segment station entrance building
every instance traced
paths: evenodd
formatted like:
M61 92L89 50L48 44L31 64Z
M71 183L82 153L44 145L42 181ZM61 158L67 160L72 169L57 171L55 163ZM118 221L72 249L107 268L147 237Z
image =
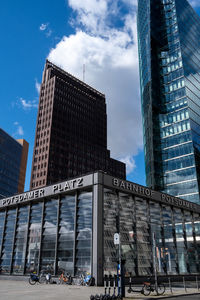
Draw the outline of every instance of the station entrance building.
M0 200L0 266L1 274L14 275L25 275L34 271L39 272L46 269L55 275L64 270L74 276L86 272L91 273L95 278L97 285L102 284L104 274L116 274L118 250L118 245L114 245L114 235L117 230L116 226L119 215L119 227L122 257L125 261L125 273L131 272L134 276L145 276L153 273L153 243L156 255L156 268L160 275L199 274L200 270L200 205L164 194L134 183L116 178L100 171L49 186Z

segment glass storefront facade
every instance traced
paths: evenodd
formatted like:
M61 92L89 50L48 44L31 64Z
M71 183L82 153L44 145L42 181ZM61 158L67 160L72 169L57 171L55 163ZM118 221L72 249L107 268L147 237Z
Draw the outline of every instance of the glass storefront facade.
M130 272L134 276L145 276L154 274L153 255L153 236L155 236L156 254L156 266L158 274L163 275L194 274L200 272L199 258L200 254L199 243L199 237L200 215L192 212L172 207L139 197L104 188L104 270L105 274L116 274L116 261L118 246L114 245L113 237L116 230L116 217L119 212L121 242L122 258L125 259L125 269L127 276Z
M104 274L116 274L119 251L119 246L114 244L114 234L119 230L120 234L122 258L125 259L125 270L127 275L131 272L133 276L143 276L152 275L154 270L153 257L153 243L155 239L156 265L159 275L199 274L200 270L199 260L200 256L200 206L196 204L155 191L127 181L123 181L103 173L97 172L80 178L58 184L34 191L35 199L32 191L1 200L0 201L0 275L27 275L33 272L39 273L43 269L54 275L58 275L64 270L73 276L88 272L94 276L97 284L102 284ZM63 191L66 186L69 191ZM31 196L32 200L26 200Z
M200 48L199 44L200 34L199 29L200 23L200 19L186 0L138 0L138 38L140 69L141 92L143 119L146 171L147 185L152 188L196 203L200 203L199 193L200 179L199 163L200 153L200 134L199 136L200 116L199 96L200 94Z
M92 191L81 191L83 192L57 197L53 197L49 199L42 199L41 202L31 204L2 211L0 211L0 222L1 260L0 262L1 274L16 274L20 275L27 274L34 272L38 273L42 270L46 270L54 274L60 274L64 269L74 275L85 272L91 272L91 258L92 236Z

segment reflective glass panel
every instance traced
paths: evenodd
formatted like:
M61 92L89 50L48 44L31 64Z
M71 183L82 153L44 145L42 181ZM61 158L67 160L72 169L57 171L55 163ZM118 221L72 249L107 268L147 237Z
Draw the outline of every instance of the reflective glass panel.
M130 274L130 272L133 276L136 275L136 237L135 216L135 206L134 201L132 196L127 194L121 193L119 193L120 211L119 209L120 215L120 232L121 246L121 250L122 258L125 259L125 271L126 275Z
M39 262L40 241L41 241L42 212L43 203L39 203L31 205L30 218L29 230L28 237L28 245L27 258L26 269L26 273L36 272L37 273L38 272Z
M117 245L114 245L114 235L117 231L116 226L116 218L118 211L118 199L116 193L113 191L108 189L104 189L104 272L106 275L111 274L116 274L117 261L118 249Z
M174 220L176 237L176 241L178 258L179 272L182 273L187 273L187 257L186 242L184 236L184 231L183 218L182 211L179 209L174 209Z
M58 246L57 254L58 258L58 273L61 273L64 269L64 271L70 273L72 276L73 272L73 261L74 241L75 237L74 233L75 219L75 195L64 195L66 196L62 196L60 203L59 225Z
M23 274L24 270L25 258L26 245L27 239L28 226L28 222L29 206L24 206L26 207L20 207L18 213L16 229L15 245L14 249L13 266L13 273L16 274Z
M146 275L151 274L152 270L152 248L151 244L152 242L151 238L152 239L150 231L149 217L148 212L149 214L148 206L146 200L136 197L135 196L136 212L136 223L137 255L138 271L139 275Z
M76 235L76 244L75 267L75 273L76 275L82 273L91 273L91 258L92 252L91 254L92 246L92 192L82 192L78 195L77 210Z
M42 239L41 252L41 256L40 269L43 270L47 271L49 273L54 274L55 268L55 262L56 254L55 256L56 245L57 229L58 207L58 200L53 198L53 199L44 202L44 215L43 226Z
M2 245L1 267L1 273L4 274L9 274L11 270L11 268L13 245L15 231L16 215L16 209L9 209L7 213L7 216L5 226L5 230L4 237Z
M169 274L178 274L177 264L176 257L176 245L175 241L174 228L171 207L163 205L162 208L163 229L164 239L164 244L165 248L164 251L164 258L166 266L166 273Z

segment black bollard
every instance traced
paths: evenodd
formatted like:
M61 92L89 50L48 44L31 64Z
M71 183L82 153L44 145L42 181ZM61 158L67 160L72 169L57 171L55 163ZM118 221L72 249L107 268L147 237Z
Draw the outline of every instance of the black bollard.
M128 293L131 293L132 291L132 274L130 271L129 276L129 284Z
M108 280L108 294L110 297L111 289L111 285L112 275L109 275Z
M118 276L114 275L113 280L113 294L111 298L113 300L117 299L116 292L116 281L117 277Z
M106 274L104 277L104 293L106 296L107 292L107 280L108 278Z
M123 259L121 261L121 294L120 294L122 298L125 297L125 263L126 261L127 260Z

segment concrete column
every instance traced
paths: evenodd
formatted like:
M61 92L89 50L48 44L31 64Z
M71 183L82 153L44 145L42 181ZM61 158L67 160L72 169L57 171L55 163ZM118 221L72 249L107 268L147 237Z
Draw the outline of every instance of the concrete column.
M92 249L93 253L92 258L93 256L92 263L92 274L95 279L95 283L97 286L102 285L103 285L103 246L104 248L103 240L104 242L103 235L103 174L101 173L95 173L94 176L93 197L93 245Z

